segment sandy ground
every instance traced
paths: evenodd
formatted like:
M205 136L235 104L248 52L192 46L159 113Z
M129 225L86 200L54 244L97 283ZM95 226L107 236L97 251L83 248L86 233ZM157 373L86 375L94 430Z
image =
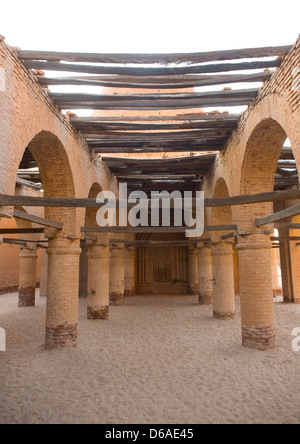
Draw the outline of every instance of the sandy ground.
M300 306L276 304L277 350L262 352L241 347L240 316L234 321L220 321L212 318L212 306L197 306L195 296L153 296L128 298L124 307L111 307L109 321L87 321L85 313L85 300L80 300L80 340L78 348L49 351L44 350L45 299L37 297L37 308L17 309L17 294L0 296L0 326L8 331L7 352L0 352L0 423L102 423L106 424L171 423L300 423L300 353L293 352L291 346L293 328L300 327Z

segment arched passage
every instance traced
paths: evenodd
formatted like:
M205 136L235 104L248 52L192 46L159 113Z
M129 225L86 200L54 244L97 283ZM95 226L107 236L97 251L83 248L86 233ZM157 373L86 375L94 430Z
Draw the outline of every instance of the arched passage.
M84 295L87 297L87 319L94 320L100 319L105 320L108 318L109 308L109 244L107 233L94 233L90 240L87 235L85 240L82 244L82 248L80 274L80 282L81 296ZM85 222L86 226L97 226L96 219L98 208L87 208L86 213ZM89 198L96 198L102 189L98 183L94 183L89 192Z
M261 203L239 207L239 228L244 231L245 235L239 238L238 250L239 258L240 286L243 345L253 348L266 349L275 347L274 318L271 257L271 248L270 235L274 226L264 226L257 228L255 224L255 220L273 213L273 203ZM284 143L288 135L282 126L275 119L269 118L262 121L254 128L247 143L242 166L241 187L241 194L250 194L274 191L275 174Z
M235 316L235 303L234 280L233 255L232 240L222 240L222 236L225 232L219 232L215 233L212 233L212 265L213 287L213 309L214 317L221 319L233 319ZM214 207L212 213L212 225L223 225L232 224L232 213L230 205L225 207ZM223 178L219 178L215 186L213 198L225 197L229 197L229 192L227 184Z
M47 296L46 335L46 348L67 347L73 347L77 345L78 327L78 295L79 273L79 257L80 251L79 244L76 209L70 208L45 208L45 217L64 223L62 230L45 228L45 233L48 238L48 273ZM62 143L56 135L46 131L40 131L30 142L26 148L31 154L38 167L45 197L75 197L74 179L67 153Z

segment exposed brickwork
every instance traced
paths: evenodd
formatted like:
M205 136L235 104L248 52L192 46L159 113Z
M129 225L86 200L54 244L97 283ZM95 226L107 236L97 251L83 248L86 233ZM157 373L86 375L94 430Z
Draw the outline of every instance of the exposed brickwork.
M235 313L233 312L225 312L227 313L218 312L214 310L213 312L213 316L218 319L224 320L231 319L235 319Z
M62 190L65 197L87 197L93 185L97 184L102 189L116 191L116 181L103 163L89 149L86 143L60 112L34 77L26 70L13 51L4 42L0 42L0 68L4 70L7 81L6 91L1 92L0 119L1 158L0 193L13 194L15 190L15 179L25 148L29 148L39 165L46 196L61 196ZM300 135L299 131L300 111L300 92L292 88L293 69L300 66L300 38L294 48L285 58L281 66L263 88L244 114L228 142L227 147L218 157L209 174L205 177L203 187L207 197L217 197L267 191L272 191L276 164L284 140L288 136L291 142L298 168L300 167ZM80 227L85 225L84 210L48 208L44 216L64 222L63 230L59 234L48 231L49 247L46 348L76 347L78 331L78 276ZM273 293L270 252L267 242L257 233L239 239L238 247L243 339L243 345L254 348L266 349L275 347ZM221 233L212 236L216 242L212 249L212 277L208 271L201 275L195 261L194 252L190 256L190 288L199 295L201 303L211 301L210 283L213 283L214 315L219 318L231 318L235 315L232 247L219 243ZM98 315L106 313L109 295L112 306L124 304L124 294L132 293L133 285L124 283L124 247L111 250L110 265L99 252L91 250L90 262L99 273L99 262L104 260L103 276L89 279L88 317L95 319ZM271 203L213 210L207 209L207 223L237 223L239 230L256 232L255 220L274 211ZM28 254L22 258L24 272L20 273L24 282L20 281L21 299L28 302L36 281L33 277L33 258ZM299 296L296 292L295 302L299 303Z
M51 349L63 347L76 347L78 338L78 322L70 325L66 323L59 325L55 327L46 327L46 349Z
M211 291L210 293L204 294L199 294L198 299L199 304L202 305L211 305L213 302L213 296Z
M211 248L206 247L202 247L198 249L198 279L199 283L198 290L199 298L198 300L200 305L208 305L212 304L213 300L213 289L212 266L212 261Z
M271 349L275 348L275 340L274 325L268 325L268 326L257 328L251 328L243 326L242 329L242 342L243 346L256 349L263 350Z
M130 297L134 296L135 292L134 288L130 289L125 289L124 296L125 297Z
M20 307L34 307L35 305L35 285L34 287L30 286L32 287L23 288L19 288L19 292L18 305Z
M94 307L87 306L87 318L90 320L95 320L100 319L104 320L108 319L109 312L109 308L108 306L102 307L97 308L99 309L94 309Z
M0 289L0 295L6 294L13 293L17 292L19 288L19 285L15 285L17 286L12 286L4 287Z
M213 284L213 310L217 318L222 319L222 316L231 318L235 311L234 277L233 276L233 255L232 246L229 244L221 243L212 247L212 262Z
M125 305L124 304L124 293L112 292L114 293L110 293L109 297L110 303L110 305L115 306Z

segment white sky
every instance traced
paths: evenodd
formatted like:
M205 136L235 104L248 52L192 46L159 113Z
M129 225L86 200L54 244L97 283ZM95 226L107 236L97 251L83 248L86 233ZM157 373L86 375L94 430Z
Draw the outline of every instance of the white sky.
M40 0L1 0L0 33L4 35L8 44L26 49L67 51L92 52L192 52L262 46L273 46L291 44L296 40L300 31L300 0L271 1L265 0L230 0L226 1L176 0L54 0L47 2Z
M294 43L300 33L300 0L271 1L267 0L222 0L147 0L51 0L47 3L40 0L1 0L0 34L5 35L7 44L25 49L80 52L149 53L192 52L266 46L289 45ZM55 92L74 90L74 87L50 87ZM100 92L96 89L75 87L76 92ZM261 85L238 84L238 88L258 87ZM236 107L229 112L239 112L245 109ZM80 110L79 115L90 115L88 111ZM218 90L224 88L220 86L203 90Z

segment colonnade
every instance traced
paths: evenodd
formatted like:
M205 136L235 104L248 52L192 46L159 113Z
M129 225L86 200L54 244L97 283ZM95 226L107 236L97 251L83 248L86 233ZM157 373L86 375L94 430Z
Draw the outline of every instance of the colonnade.
M239 279L243 345L250 348L269 349L275 346L273 293L274 269L270 252L272 246L269 235L257 235L241 239L236 246L239 263ZM46 348L67 347L76 346L78 337L78 302L80 241L63 238L49 239L49 247L43 255L41 271L41 295L47 295L46 340ZM87 315L88 320L108 319L110 305L123 305L126 297L134 295L135 283L135 248L124 243L110 243L108 234L101 234L88 246ZM214 244L199 242L196 247L190 248L188 256L189 280L191 293L197 295L200 305L212 305L214 318L221 320L230 320L235 318L235 304L233 246L231 242L222 241ZM30 243L20 249L19 307L31 307L35 305L35 294L37 255L35 247ZM47 274L43 269L47 265Z

